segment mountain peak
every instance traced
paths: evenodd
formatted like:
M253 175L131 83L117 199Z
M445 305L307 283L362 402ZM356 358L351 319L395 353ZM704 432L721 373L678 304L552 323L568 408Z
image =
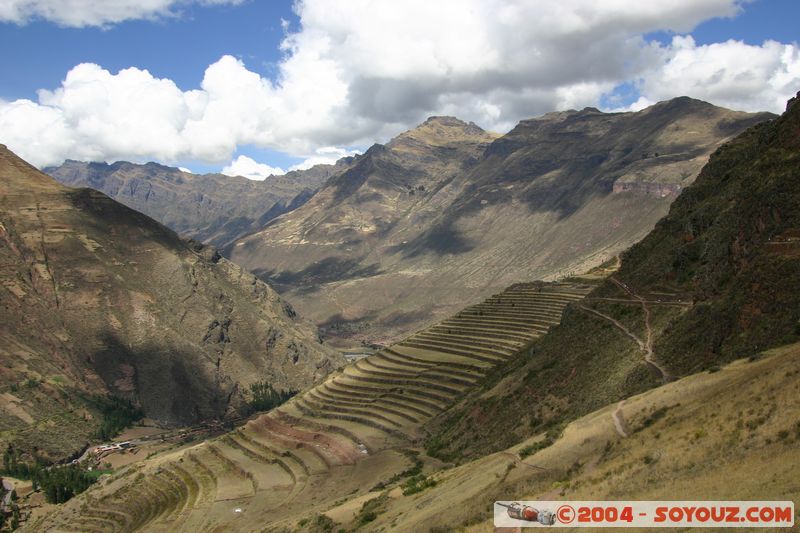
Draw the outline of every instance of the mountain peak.
M403 144L413 144L422 143L433 146L443 146L455 143L462 143L489 142L494 139L493 135L485 131L473 122L466 122L451 116L430 116L423 123L412 129L400 134L389 142L386 146L395 148Z

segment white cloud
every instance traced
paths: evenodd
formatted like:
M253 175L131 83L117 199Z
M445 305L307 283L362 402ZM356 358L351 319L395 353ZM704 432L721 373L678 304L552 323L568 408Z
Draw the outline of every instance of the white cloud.
M341 148L329 146L320 148L316 150L315 154L308 156L301 162L290 167L289 170L306 170L316 165L325 164L333 164L340 159L344 157L359 155L360 151L356 150L348 150Z
M670 45L659 50L662 58L656 65L645 73L640 82L640 88L645 102L653 102L684 94L731 108L750 111L768 110L778 112L783 111L787 99L800 88L800 48L795 44L783 44L773 41L766 41L760 46L749 45L740 41L731 40L724 42L698 46L691 36L675 36Z
M223 169L220 173L230 176L241 176L253 180L262 181L273 175L281 175L285 173L283 169L276 167L272 167L266 164L259 163L248 156L240 155Z
M239 145L251 145L309 158L301 166L330 161L339 152L324 153L330 146L364 146L385 140L435 114L452 114L495 131L507 131L519 120L554 110L598 105L601 97L623 82L634 82L642 91L637 106L684 94L737 108L779 111L800 85L798 46L767 42L758 47L732 41L699 47L689 38L679 37L667 45L646 43L641 35L656 30L688 31L704 19L735 15L741 7L738 0L673 0L658 2L619 0L408 0L401 2L302 0L295 5L301 27L287 34L282 46L285 55L274 79L263 78L229 55L208 66L199 89L182 91L171 80L154 78L148 71L132 68L113 74L94 64L80 64L70 71L58 89L39 92L38 101L0 102L0 140L36 165L59 164L62 159L196 161L218 164L230 160ZM0 3L0 14L13 5L61 6L59 2ZM175 8L179 2L148 0L142 6ZM107 4L73 1L78 6Z
M184 167L178 167L178 169L182 172L190 174L193 174L193 172L191 169Z
M194 3L203 5L224 4L238 4L243 0L67 0L0 0L0 22L9 22L19 24L25 24L33 20L46 20L67 27L106 26L128 20L143 19L154 19L175 16L181 6Z

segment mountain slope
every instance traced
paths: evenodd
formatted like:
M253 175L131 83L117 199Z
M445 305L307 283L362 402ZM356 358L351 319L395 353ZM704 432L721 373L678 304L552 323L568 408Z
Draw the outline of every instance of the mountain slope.
M303 312L336 335L352 340L391 341L515 282L561 276L572 271L584 271L617 254L642 238L665 213L676 194L693 180L711 152L726 139L771 115L738 113L687 98L679 98L636 113L603 113L593 109L555 113L522 122L508 134L496 139L475 126L447 117L434 117L384 146L375 145L348 171L332 179L307 204L270 222L266 227L223 250L228 257L275 284L292 299Z
M527 357L515 359L494 375L494 394L476 394L429 427L434 435L428 442L441 457L463 458L501 449L542 428L558 428L561 423L677 376L716 369L723 363L800 339L800 191L800 106L794 98L781 118L755 126L715 151L694 184L683 191L666 216L645 239L623 255L621 268L580 305L567 309L561 324L532 349Z
M114 199L155 219L182 235L217 246L223 246L249 232L261 227L274 217L300 206L333 174L345 170L353 158L344 158L335 165L319 165L303 171L293 171L281 176L272 176L263 181L254 181L243 177L218 174L197 175L155 163L139 164L120 162L111 164L68 161L57 167L45 168L45 172L67 186L92 188L102 192Z
M296 313L267 286L220 256L213 249L185 242L169 229L95 191L66 188L1 147L0 154L0 306L4 314L0 327L0 366L2 370L2 439L56 453L79 449L95 425L84 420L95 415L88 398L109 392L140 404L148 416L165 423L186 423L245 412L244 388L261 379L279 388L305 388L342 362L341 357L318 341L315 328L296 317ZM71 435L51 430L57 422Z
M241 531L298 529L293 525L313 512L322 512L349 498L361 499L377 487L383 487L422 470L425 464L440 466L415 450L421 424L479 383L487 372L557 324L566 305L583 297L592 287L592 283L538 283L518 284L428 330L344 368L319 385L300 394L270 412L261 414L227 435L162 454L124 470L51 516L46 523L31 525L31 529L124 531L143 530L191 531L200 523L221 530Z
M523 450L533 448L546 437L535 433L522 444L431 475L437 484L419 494L404 496L392 491L376 491L362 500L374 499L371 507L376 515L369 525L372 530L496 532L492 522L494 500L540 501L655 500L748 500L797 501L800 491L796 480L800 470L800 427L796 422L800 416L800 395L781 393L800 388L800 345L796 344L764 353L757 362L737 361L714 373L696 374L628 399L621 405L616 401L570 423L553 445L532 453ZM354 529L364 512L355 505L345 503L325 513L347 530ZM615 415L620 418L629 435L622 436L615 425Z

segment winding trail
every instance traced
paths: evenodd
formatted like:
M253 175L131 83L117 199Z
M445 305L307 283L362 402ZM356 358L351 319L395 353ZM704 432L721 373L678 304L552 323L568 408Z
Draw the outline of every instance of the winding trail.
M626 423L624 419L622 409L626 400L622 400L617 404L617 408L612 412L612 417L614 424L615 429L620 436L624 438L630 436L626 428Z
M639 346L640 350L646 353L646 349L645 342L629 330L628 328L612 317L601 312L588 307L579 303L579 307L585 311L600 317L610 322L635 342Z
M639 301L645 314L646 337L644 343L639 345L643 347L645 361L659 372L664 383L671 381L673 378L664 367L655 361L653 349L654 336L651 321L651 312L646 299L634 292L630 287L611 276L609 279L633 298Z
M616 319L606 314L586 306L585 304L579 304L579 308L589 313L608 321L636 343L643 355L644 362L652 367L660 374L662 381L666 383L674 379L662 365L655 361L653 349L654 337L651 321L651 312L647 300L636 293L624 283L611 276L609 279L633 299L641 305L645 316L645 340L641 339ZM624 438L629 436L622 410L626 400L618 402L616 409L611 413L615 429L620 436Z

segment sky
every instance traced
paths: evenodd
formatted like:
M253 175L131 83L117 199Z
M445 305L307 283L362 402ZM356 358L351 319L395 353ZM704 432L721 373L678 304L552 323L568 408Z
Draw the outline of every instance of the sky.
M197 172L220 172L257 179L360 152L436 115L452 115L498 133L510 130L518 121L552 111L593 106L608 111L634 111L666 99L686 95L737 110L782 112L787 99L800 90L800 1L794 0L482 0L117 0L0 0L0 142L39 168L59 164L66 159L93 161L155 161Z

